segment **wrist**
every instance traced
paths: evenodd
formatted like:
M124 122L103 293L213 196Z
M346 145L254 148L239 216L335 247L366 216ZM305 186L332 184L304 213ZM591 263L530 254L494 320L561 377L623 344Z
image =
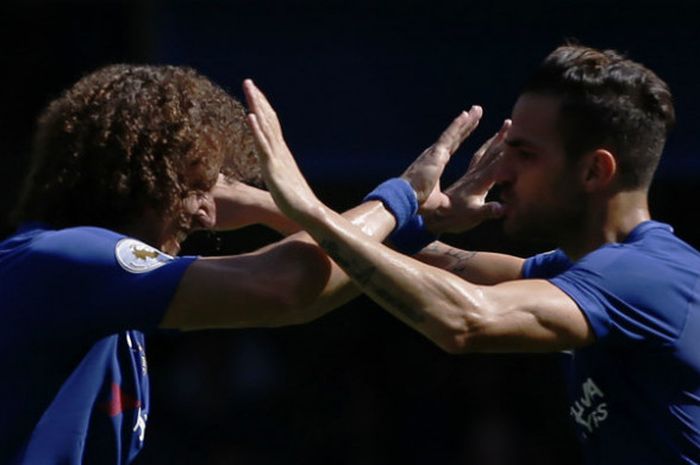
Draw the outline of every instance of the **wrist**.
M401 178L392 178L382 183L378 186L364 198L364 201L375 200L381 201L384 206L394 217L396 221L395 231L400 229L405 225L416 215L418 208L417 196L409 182Z
M431 243L438 240L438 235L431 232L426 226L424 218L420 215L416 214L400 228L398 228L390 235L389 239L392 245L396 250L408 255L412 255L418 252Z
M432 212L426 212L422 214L424 226L425 230L436 237L440 235L445 232L440 226L440 222L437 215L434 211Z

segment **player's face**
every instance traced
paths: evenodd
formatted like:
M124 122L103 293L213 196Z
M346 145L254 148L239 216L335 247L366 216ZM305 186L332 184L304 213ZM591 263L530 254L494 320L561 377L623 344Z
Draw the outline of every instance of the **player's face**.
M165 221L160 235L159 248L168 254L175 255L180 252L180 245L190 233L196 230L213 228L216 222L216 208L214 200L213 190L218 176L218 166L207 168L200 165L193 165L187 175L190 180L189 185L193 187L182 201L180 214Z
M557 243L571 231L579 228L584 217L585 198L579 182L575 165L567 160L562 139L557 128L560 100L556 97L526 93L520 96L513 109L512 124L506 139L506 148L497 181L501 187L501 200L504 206L504 228L508 235L523 239L542 240Z

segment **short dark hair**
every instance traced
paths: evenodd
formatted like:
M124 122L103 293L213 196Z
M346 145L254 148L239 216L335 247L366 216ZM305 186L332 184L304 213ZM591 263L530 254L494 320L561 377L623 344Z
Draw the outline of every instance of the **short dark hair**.
M661 156L668 132L676 121L671 93L667 84L649 69L612 50L599 50L578 45L567 44L557 48L548 56L527 82L522 92L557 96L561 98L559 128L568 155L573 158L596 148L608 148L615 154L618 165L621 187L625 189L648 188Z
M33 142L31 169L26 179L15 218L15 222L40 221L58 227L89 224L111 228L137 220L147 208L160 215L182 215L182 200L193 191L210 188L217 179L206 179L206 187L200 178L196 183L187 174L197 165L244 180L259 176L252 136L245 123L245 110L241 104L205 77L187 67L130 65L110 65L87 75L49 104L39 119Z

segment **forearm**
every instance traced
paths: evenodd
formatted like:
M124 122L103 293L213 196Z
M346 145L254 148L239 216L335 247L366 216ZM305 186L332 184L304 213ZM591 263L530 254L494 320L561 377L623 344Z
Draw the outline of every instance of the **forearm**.
M302 299L303 304L298 310L300 322L309 321L319 317L331 310L344 304L356 297L361 292L344 270L333 261L329 260L329 272L324 283L312 298ZM342 214L344 218L355 226L357 231L365 240L370 239L374 242L380 243L390 234L395 225L395 219L385 208L380 201L370 201L362 204ZM288 237L278 245L274 244L267 247L278 247L286 242L299 241L318 246L317 242L306 232L301 231ZM326 254L326 250L320 249L321 253ZM309 279L316 279L310 275Z
M410 308L417 302L410 302L411 306L395 305L393 294L386 294L363 277L358 277L356 268L347 265L347 252L338 248L347 245L331 233L347 233L353 247L363 250L361 267L364 267L388 253L390 258L406 261L412 269L418 266L428 269L432 268L391 251L380 243L397 223L401 229L415 215L419 206L429 204L431 198L439 197L438 181L446 164L462 142L476 127L483 112L480 106L472 106L469 111L462 111L442 133L436 142L426 149L410 167L402 174L401 179L386 181L370 195L386 204L388 211L374 201L374 207L383 219L375 230L373 223L362 219L362 213L349 224L347 219L327 209L320 204L300 172L284 139L278 117L268 100L250 80L245 80L243 87L250 110L247 120L254 134L259 150L258 155L263 176L276 204L302 227L334 259L345 260L341 265L364 291L372 292L375 298L382 296L387 300L382 302L405 318L422 321L422 316L415 315L411 319ZM331 275L317 301L321 308L327 302L338 303L334 296L354 294L348 279L334 264ZM327 224L335 227L324 227L323 222L307 213L316 209L320 211L326 210L327 217L335 220ZM435 269L439 273L443 273L445 286L460 279L446 272ZM406 280L398 287L411 290L415 282ZM382 279L389 279L393 270L381 275ZM303 235L295 236L288 240L306 240ZM399 274L406 274L407 270L398 270ZM436 283L434 289L440 288L440 283ZM413 293L416 299L422 297Z
M450 272L472 283L484 285L492 285L521 278L521 271L524 260L518 257L502 254L487 252L466 251L441 242L433 242L413 257L430 265Z
M350 227L338 214L324 207L319 207L319 211L300 220L303 226L353 280L359 288L381 306L410 326L424 334L445 350L453 352L463 345L459 339L468 334L471 322L477 321L486 310L480 288L461 279L450 273L419 262L394 251L375 241L367 241L365 236L355 228Z
M265 203L264 208L260 210L258 223L276 231L284 236L289 236L300 231L299 225L281 212L274 203L270 197L268 202Z
M217 212L215 229L224 231L239 229L251 225L261 224L275 230L286 237L300 230L298 225L280 211L268 192L236 181L227 181L221 176L213 191Z

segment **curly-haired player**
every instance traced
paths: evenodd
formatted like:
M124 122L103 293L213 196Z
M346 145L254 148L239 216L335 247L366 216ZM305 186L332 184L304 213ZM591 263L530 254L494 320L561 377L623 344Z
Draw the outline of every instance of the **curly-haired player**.
M189 68L117 65L104 68L85 77L50 104L38 122L31 169L16 216L22 224L16 233L0 244L0 398L4 399L0 423L0 464L128 464L143 446L149 411L148 381L144 334L159 327L185 330L298 324L314 319L358 293L348 278L305 233L298 233L250 254L215 258L175 257L186 234L198 228L230 229L260 222L288 234L297 226L278 212L269 194L240 182L254 180L259 170L242 106L214 84ZM370 200L346 213L346 218L375 240L382 240L395 227L395 217L377 200ZM459 116L435 145L436 150L455 149L475 126L480 113L476 111ZM445 163L423 160L432 167L427 172L416 166L407 178L431 191ZM417 205L407 183L402 195L409 209Z
M61 97L50 104L40 118L34 140L33 167L26 183L18 212L18 222L41 221L58 228L80 224L110 228L123 227L148 213L156 216L180 214L178 227L185 233L193 226L179 206L189 196L210 191L220 171L232 178L250 182L260 177L252 137L245 123L245 109L223 90L189 68L113 65L99 70L78 82Z

